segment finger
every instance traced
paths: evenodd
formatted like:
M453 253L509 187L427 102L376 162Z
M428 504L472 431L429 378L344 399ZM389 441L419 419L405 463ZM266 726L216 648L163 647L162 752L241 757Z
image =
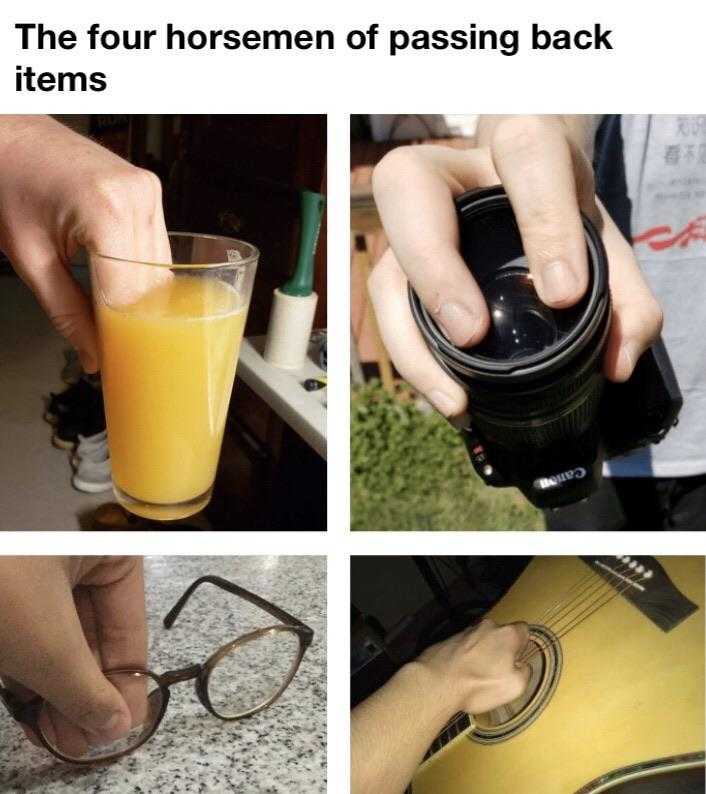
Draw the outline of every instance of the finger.
M629 379L639 358L658 337L662 327L662 311L639 268L633 250L601 204L599 208L603 221L603 238L609 261L609 283L613 312L604 361L604 370L606 377L615 382L623 382Z
M68 573L59 562L50 558L34 558L30 562L14 557L12 563L22 568L24 577L5 575L4 581L0 578L0 594L4 602L13 604L13 609L4 615L7 631L0 654L3 671L44 698L75 725L108 740L121 737L130 727L129 710L120 694L101 672L85 639L74 605ZM31 599L26 597L27 592L34 594Z
M113 560L107 563L108 570L104 571L101 567L93 569L82 581L86 582L91 608L87 615L92 620L97 652L103 669L110 670L125 668L147 668L147 631L144 586L143 563L141 558L130 558L121 563L123 574L116 578L110 574L115 567ZM120 692L130 711L133 725L142 724L147 711L147 679L132 679L123 675L109 678Z
M169 269L157 266L172 263L171 251L163 213L161 186L158 178L150 172L136 168L128 167L111 175L96 187L95 207L86 211L84 221L73 230L77 241L88 249L91 259L93 277L97 280L102 300L109 305L129 305L153 288L171 280L173 276Z
M129 653L123 661L115 660L113 664L104 664L101 653L101 645L100 632L91 593L93 588L89 586L79 586L74 589L74 599L84 635L96 661L102 670L115 669L123 667L145 667L145 661L140 659L138 654L136 661ZM143 723L147 712L147 681L144 677L135 679L122 675L120 676L107 676L109 680L118 690L126 703L131 714L133 727Z
M512 629L514 633L514 653L516 657L526 646L529 640L529 628L526 622L515 622L509 625Z
M82 578L82 585L87 588L93 609L98 650L102 666L106 670L124 667L145 667L147 663L147 630L142 558L130 558L124 561L122 575L112 580L102 569L96 568ZM109 560L107 566L113 566Z
M152 255L154 261L164 264L168 264L172 262L172 253L164 214L161 187L159 180L157 180L154 190L156 195L154 212L149 221L150 228L154 252Z
M526 690L531 677L531 670L528 664L524 663L515 667L512 673L509 693L511 701L521 696Z
M70 721L52 706L48 705L44 707L39 719L39 726L45 738L51 746L71 758L81 758L85 756L89 747L88 735Z
M95 659L97 664L101 665L101 662L97 632L96 621L93 606L88 589L83 587L76 587L74 590L74 601L85 639Z
M491 149L493 162L513 207L530 269L539 295L543 302L554 308L563 308L575 304L585 292L588 282L588 272L586 247L579 207L573 155L563 127L552 118L526 117L509 117L497 125L493 135Z
M433 146L429 147L403 147L392 151L376 167L373 178L374 195L388 239L399 264L429 312L450 341L459 346L468 346L480 341L487 331L489 320L486 302L458 250L459 240L457 218L453 198L468 187L477 186L487 179L490 168L486 155L478 151L464 152Z
M383 343L403 378L422 394L439 412L448 417L462 413L466 406L466 394L459 384L443 371L430 352L412 316L408 301L407 281L392 252L388 250L374 268L369 280L368 287Z
M15 262L16 270L35 295L43 309L59 333L65 337L78 353L84 371L88 373L96 372L98 368L98 360L96 334L91 305L89 299L72 276L67 266L57 258L55 253L51 248L38 244L29 251L19 251L20 260Z

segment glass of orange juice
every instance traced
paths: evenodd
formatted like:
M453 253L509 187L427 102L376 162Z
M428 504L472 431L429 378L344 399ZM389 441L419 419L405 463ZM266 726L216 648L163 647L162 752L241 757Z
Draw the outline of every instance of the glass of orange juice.
M153 519L172 520L192 515L207 505L211 495L259 253L255 247L246 242L218 236L170 233L171 262L138 262L97 254L91 254L91 281L99 338L100 360L114 492L119 502L132 513Z

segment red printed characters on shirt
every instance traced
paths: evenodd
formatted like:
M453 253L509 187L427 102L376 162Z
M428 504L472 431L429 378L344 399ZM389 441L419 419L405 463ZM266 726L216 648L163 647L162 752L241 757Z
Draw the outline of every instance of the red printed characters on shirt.
M633 244L645 243L654 251L659 251L674 247L687 248L693 242L706 242L706 215L701 215L691 221L679 232L674 233L671 226L656 226L634 237Z

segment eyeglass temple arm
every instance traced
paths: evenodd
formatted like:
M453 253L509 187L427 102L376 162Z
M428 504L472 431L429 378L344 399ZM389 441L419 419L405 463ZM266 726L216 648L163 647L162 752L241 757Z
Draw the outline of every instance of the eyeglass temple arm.
M253 593L218 576L205 576L198 579L191 584L164 619L163 624L167 629L171 628L192 594L202 583L210 583L257 606L286 624L300 627L305 629L313 635L313 631L301 621L284 610Z

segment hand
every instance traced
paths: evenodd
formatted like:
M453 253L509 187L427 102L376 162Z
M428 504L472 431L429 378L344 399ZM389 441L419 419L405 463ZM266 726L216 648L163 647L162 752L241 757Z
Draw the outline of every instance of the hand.
M145 667L147 660L147 637L142 560L138 558L114 557L1 557L0 562L0 672L6 684L24 701L40 694L50 705L42 714L40 720L43 730L54 738L57 747L69 753L83 753L90 744L113 741L123 736L144 717L146 702L144 691L119 692L102 673L102 669L125 667ZM37 744L37 739L26 730L27 735Z
M460 633L427 649L415 662L428 672L435 683L435 690L440 703L449 703L448 711L449 715L459 711L475 714L483 713L508 703L521 695L526 689L530 673L529 667L517 662L528 641L527 624L519 623L498 626L491 620L485 619L476 627Z
M85 372L95 372L98 367L97 343L90 302L70 273L69 263L79 248L132 260L169 262L169 248L162 208L160 182L154 174L135 167L104 148L46 116L0 117L0 248L7 256L20 277L26 282L57 329L77 349Z
M453 199L468 189L503 184L515 212L532 276L541 300L557 310L575 304L587 289L588 271L580 211L586 213L601 229L608 256L613 315L604 363L605 376L617 382L628 380L640 355L661 332L662 312L639 270L632 249L596 199L590 162L559 116L520 116L495 119L484 132L489 148L461 151L436 145L396 148L379 163L372 177L375 198L390 245L370 276L369 288L383 340L400 374L446 416L461 414L466 406L466 392L433 360L411 315L406 292L408 279L448 339L460 347L476 345L488 330L489 318L484 298L458 251L458 231Z
M459 711L479 714L508 703L525 692L530 668L516 662L527 642L528 632L526 624L519 623L498 627L490 620L484 620L477 627L460 633L427 649L415 661L405 665L386 683L353 710L351 721L351 791L357 794L367 792L401 792L405 790L428 748L449 719Z

